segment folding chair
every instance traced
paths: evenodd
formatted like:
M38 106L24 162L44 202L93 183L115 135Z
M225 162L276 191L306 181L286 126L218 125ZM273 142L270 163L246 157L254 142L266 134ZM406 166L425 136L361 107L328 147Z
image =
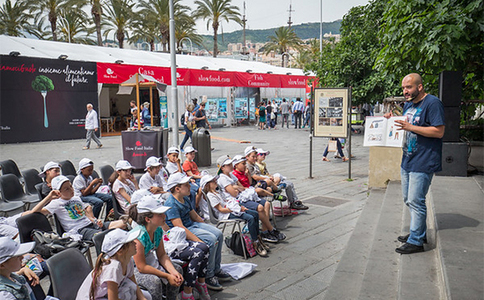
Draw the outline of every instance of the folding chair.
M13 174L7 174L0 176L0 185L1 193L2 197L5 202L14 202L21 201L27 210L29 208L30 204L35 203L40 201L38 195L26 195L22 186L17 176Z
M94 234L93 240L97 255L98 256L101 254L102 244L105 237L107 233L115 229L109 229L95 235Z
M104 184L108 184L108 180L110 176L114 173L114 169L112 166L108 165L104 165L99 168L100 174Z
M42 180L40 176L38 176L39 172L35 169L29 169L21 172L25 182L25 192L31 195L33 195L37 194L37 190L35 189L35 185L40 183L41 185L42 181ZM41 199L41 197L38 198Z
M52 226L45 215L39 212L33 213L23 216L19 217L16 221L19 232L20 243L24 243L33 241L32 236L32 231L35 229L40 230L46 232L53 232Z
M0 161L0 170L1 168L2 175L10 174L14 174L20 181L22 177L19 169L17 165L13 160L9 159L8 160Z
M68 175L77 176L77 173L75 168L73 164L70 160L65 160L59 163L59 164L61 168L62 175L66 176Z

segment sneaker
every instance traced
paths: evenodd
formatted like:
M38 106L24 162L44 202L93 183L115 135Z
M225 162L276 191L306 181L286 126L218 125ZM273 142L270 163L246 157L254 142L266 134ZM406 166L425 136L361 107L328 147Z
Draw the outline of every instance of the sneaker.
M96 147L98 148L102 148L104 146L101 144Z
M282 233L276 229L274 228L271 232L271 234L275 237L280 241L285 240L286 238L286 236Z
M274 194L273 199L275 200L282 201L286 201L287 199L287 197L279 194Z
M294 201L296 202L292 203L291 207L292 209L301 210L306 210L310 207L304 205L301 201Z
M281 190L286 188L287 186L287 184L285 183L280 183L278 186L279 189Z
M206 278L206 282L205 282L208 289L214 290L217 291L223 290L222 284L221 286L217 278L218 277L213 276L213 277Z
M88 147L83 147L83 150L88 150L90 148Z
M204 283L200 283L197 279L195 286L196 291L198 291L199 295L201 300L210 300L211 298L208 292L207 285Z
M277 243L279 240L269 232L264 232L266 233L261 233L261 239L266 242L275 243Z
M194 294L186 294L183 290L181 294L181 299L184 300L195 300L194 296L192 295Z
M229 274L222 270L219 271L219 272L214 275L218 278L219 281L223 282L227 282L232 280L232 278Z
M259 256L263 257L267 257L267 252L264 248L260 243L256 242L254 246L255 250Z

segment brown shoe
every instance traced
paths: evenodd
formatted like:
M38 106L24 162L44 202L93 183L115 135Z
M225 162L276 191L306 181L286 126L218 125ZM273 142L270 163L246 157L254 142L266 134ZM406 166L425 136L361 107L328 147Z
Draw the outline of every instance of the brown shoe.
M90 148L88 147L83 147L83 150L88 150Z
M255 242L254 245L254 247L259 256L263 257L267 257L267 252L261 244L257 242Z
M98 148L102 148L104 146L101 144L96 147Z
M330 162L330 161L327 157L323 157L322 160L323 161Z

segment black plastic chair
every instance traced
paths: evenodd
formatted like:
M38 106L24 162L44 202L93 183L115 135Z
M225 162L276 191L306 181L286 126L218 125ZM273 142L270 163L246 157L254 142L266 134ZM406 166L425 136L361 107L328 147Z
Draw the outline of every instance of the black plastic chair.
M44 198L42 194L42 189L43 183L39 183L34 186L36 190L37 194L39 198L39 199L43 199Z
M73 164L70 160L66 160L59 163L61 170L62 175L66 176L68 175L77 176L77 173L75 168Z
M99 178L99 175L94 169L93 172L91 176L93 177L93 179Z
M108 180L110 176L114 173L114 168L110 165L104 165L99 168L100 174L103 181L103 184L108 184Z
M114 219L117 220L119 219L121 215L125 214L114 194L112 191L113 212L114 210Z
M12 202L21 201L25 206L27 210L29 208L30 204L35 203L40 201L38 195L26 195L20 182L17 176L13 174L8 174L0 176L0 185L1 193L2 197L5 202Z
M105 231L104 231L95 235L94 234L93 240L97 255L98 256L101 254L102 244L105 237L107 233L115 229L110 229Z
M65 229L64 229L56 215L57 214L53 214L54 221L56 229L57 234L60 236L62 236L65 231Z
M46 232L54 232L47 218L43 213L37 212L38 213L33 213L23 216L19 217L16 221L19 232L20 243L24 243L33 241L32 235L32 231L35 229L40 230Z
M14 211L25 208L24 207L24 203L20 201L9 202L5 202L1 197L0 199L0 211L6 218L9 214L7 213Z
M82 253L78 249L70 248L56 254L47 260L46 262L50 272L50 277L53 288L54 297L64 300L75 300L78 291L85 279L91 271L91 267Z
M20 179L22 177L19 169L17 165L13 160L9 159L8 160L0 161L0 164L2 175L10 174L14 174L16 177Z
M39 172L37 170L33 169L29 169L22 172L22 175L24 179L25 183L25 190L27 194L33 195L37 194L37 190L35 189L35 185L40 183L41 184L42 183L42 179L38 176Z

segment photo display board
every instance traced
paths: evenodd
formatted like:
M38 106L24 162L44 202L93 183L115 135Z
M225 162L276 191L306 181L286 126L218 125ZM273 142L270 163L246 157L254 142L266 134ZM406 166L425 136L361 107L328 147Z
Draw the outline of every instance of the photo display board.
M347 137L348 117L349 88L319 88L314 90L315 96L315 101L314 136L325 137Z

